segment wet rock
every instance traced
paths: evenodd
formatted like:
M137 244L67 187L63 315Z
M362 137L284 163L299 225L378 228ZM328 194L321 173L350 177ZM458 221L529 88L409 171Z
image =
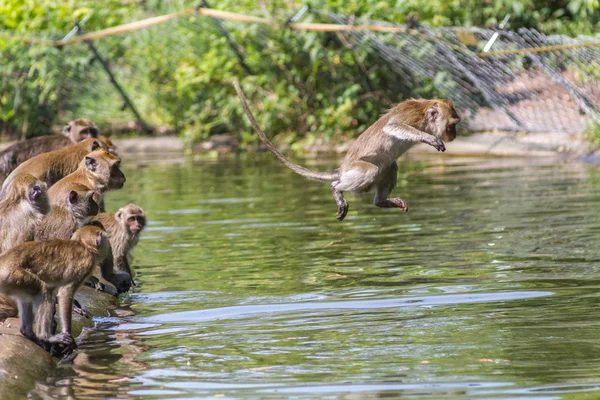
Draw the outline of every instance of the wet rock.
M9 393L11 398L23 398L34 387L35 383L46 379L55 367L57 359L51 358L50 354L37 345L21 335L19 331L20 322L19 318L8 318L0 322L0 398ZM116 308L118 301L117 297L86 287L80 287L74 299L80 307L80 311L73 311L72 334L76 339L85 327L90 328L94 326L92 316L107 316Z

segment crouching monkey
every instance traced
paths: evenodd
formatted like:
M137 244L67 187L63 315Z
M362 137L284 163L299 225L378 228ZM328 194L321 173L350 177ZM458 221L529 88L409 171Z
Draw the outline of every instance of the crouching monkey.
M108 242L105 231L98 226L88 225L77 230L71 240L57 239L27 242L15 247L0 255L0 292L17 300L21 322L20 330L23 335L48 350L54 345L63 346L59 354L65 354L77 347L71 333L71 323L73 300L76 291L97 265L105 258L108 251ZM55 335L52 329L54 314L54 296L58 298L59 316L61 332ZM34 329L34 311L37 311L37 316Z

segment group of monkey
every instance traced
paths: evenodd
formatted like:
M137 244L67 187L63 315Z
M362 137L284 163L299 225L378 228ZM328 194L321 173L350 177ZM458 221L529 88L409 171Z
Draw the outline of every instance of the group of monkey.
M127 259L146 223L143 210L132 203L113 213L104 213L102 197L106 191L122 188L126 178L119 168L120 160L110 139L98 135L98 128L89 120L79 119L68 123L62 135L51 135L19 142L0 153L0 180L2 184L0 195L0 294L17 300L21 324L21 333L55 355L67 354L77 347L70 332L74 293L94 273L95 279L89 284L103 288L103 281L112 283L120 294L133 287L132 272ZM404 199L388 197L396 184L398 168L397 158L415 144L421 142L431 145L439 151L445 151L445 143L454 140L460 118L449 100L407 100L397 104L360 135L350 148L339 168L331 172L315 172L295 164L278 151L261 130L249 108L239 84L236 80L234 85L248 119L264 144L284 165L306 178L331 183L331 190L337 205L337 220L344 220L348 211L348 204L343 196L344 192L375 192L374 206L409 210ZM58 301L60 333L56 334L55 311ZM7 303L11 300L2 296L0 303Z
M105 192L122 188L126 179L120 168L120 160L110 139L99 135L97 125L86 119L78 119L67 123L62 135L49 135L19 142L0 152L0 180L2 187L0 194L0 304L5 312L1 319L19 314L21 320L20 333L58 357L72 352L76 345L71 333L71 322L75 292L84 282L99 289L107 289L113 285L113 294L124 293L134 286L131 269L127 257L138 241L139 235L146 223L144 211L135 204L128 204L114 213L106 213L103 209L103 197ZM56 303L60 325L60 333L56 333L57 327L55 320Z

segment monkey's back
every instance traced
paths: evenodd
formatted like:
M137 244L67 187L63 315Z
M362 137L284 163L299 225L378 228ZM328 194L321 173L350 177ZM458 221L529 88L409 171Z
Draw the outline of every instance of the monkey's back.
M88 139L75 145L49 152L43 153L29 159L21 164L15 169L11 173L3 183L3 188L16 176L22 173L27 173L32 175L47 183L50 186L77 169L79 162L90 152L85 143Z
M16 143L3 150L0 154L0 173L10 174L17 166L31 158L43 153L60 149L71 146L73 143L68 137L61 135L48 135L25 140Z
M383 129L390 119L390 113L388 112L380 118L360 135L352 145L346 154L340 168L340 172L344 172L351 168L351 163L357 160L361 160L368 161L374 157L379 157L387 152L392 148L394 144L392 139L383 134Z
M408 125L420 130L424 130L424 113L428 106L433 101L422 99L409 99L399 103L382 116L359 136L348 151L340 168L341 172L347 171L351 167L351 163L357 160L374 161L379 165L391 165L404 152L409 149L412 144L407 141L405 142L384 133L384 128L388 123L392 123Z
M0 270L7 268L20 268L25 269L35 274L42 280L51 285L56 284L65 284L64 277L68 276L71 280L81 283L93 270L94 264L94 254L80 242L75 240L53 239L40 241L32 241L21 244L0 255ZM86 266L90 268L80 268Z
M115 218L115 213L101 213L92 218L92 221L97 221L101 223L108 235L110 246L110 251L111 255L121 256L125 255L127 248L132 245L129 237L119 227L118 222Z
M38 225L34 237L35 240L62 239L70 239L72 235L78 227L77 220L73 214L64 207L56 205L53 205L50 212L44 216L42 220Z

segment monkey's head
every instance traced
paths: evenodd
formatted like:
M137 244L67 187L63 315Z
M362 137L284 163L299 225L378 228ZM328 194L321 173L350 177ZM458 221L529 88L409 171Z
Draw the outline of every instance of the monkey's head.
M91 225L86 225L80 228L72 235L71 239L81 242L87 248L98 254L98 259L104 259L108 253L109 249L109 241L106 232L102 228L95 224Z
M461 120L454 108L453 103L449 100L444 100L437 99L428 101L428 104L425 112L426 128L425 130L436 137L445 142L452 142L456 137L456 126Z
M126 180L125 176L119 168L121 160L117 157L104 149L97 149L86 155L82 163L84 167L94 178L97 184L97 190L103 191L108 190L119 189L123 187Z
M64 203L59 205L66 206L76 218L84 223L88 221L92 217L98 214L99 208L97 194L91 189L81 184L73 182L68 185L64 190L61 197L63 198Z
M94 138L98 138L99 132L98 127L91 121L87 119L81 118L69 122L63 129L63 134L71 139L72 143L77 143L85 139Z
M46 183L35 177L29 174L20 174L15 177L8 185L5 191L4 199L11 202L22 202L32 208L36 211L45 214L50 210L50 205L47 194L47 187Z
M115 213L115 219L124 226L127 231L133 235L138 235L144 228L146 224L145 214L142 208L132 203L119 209L117 213Z

